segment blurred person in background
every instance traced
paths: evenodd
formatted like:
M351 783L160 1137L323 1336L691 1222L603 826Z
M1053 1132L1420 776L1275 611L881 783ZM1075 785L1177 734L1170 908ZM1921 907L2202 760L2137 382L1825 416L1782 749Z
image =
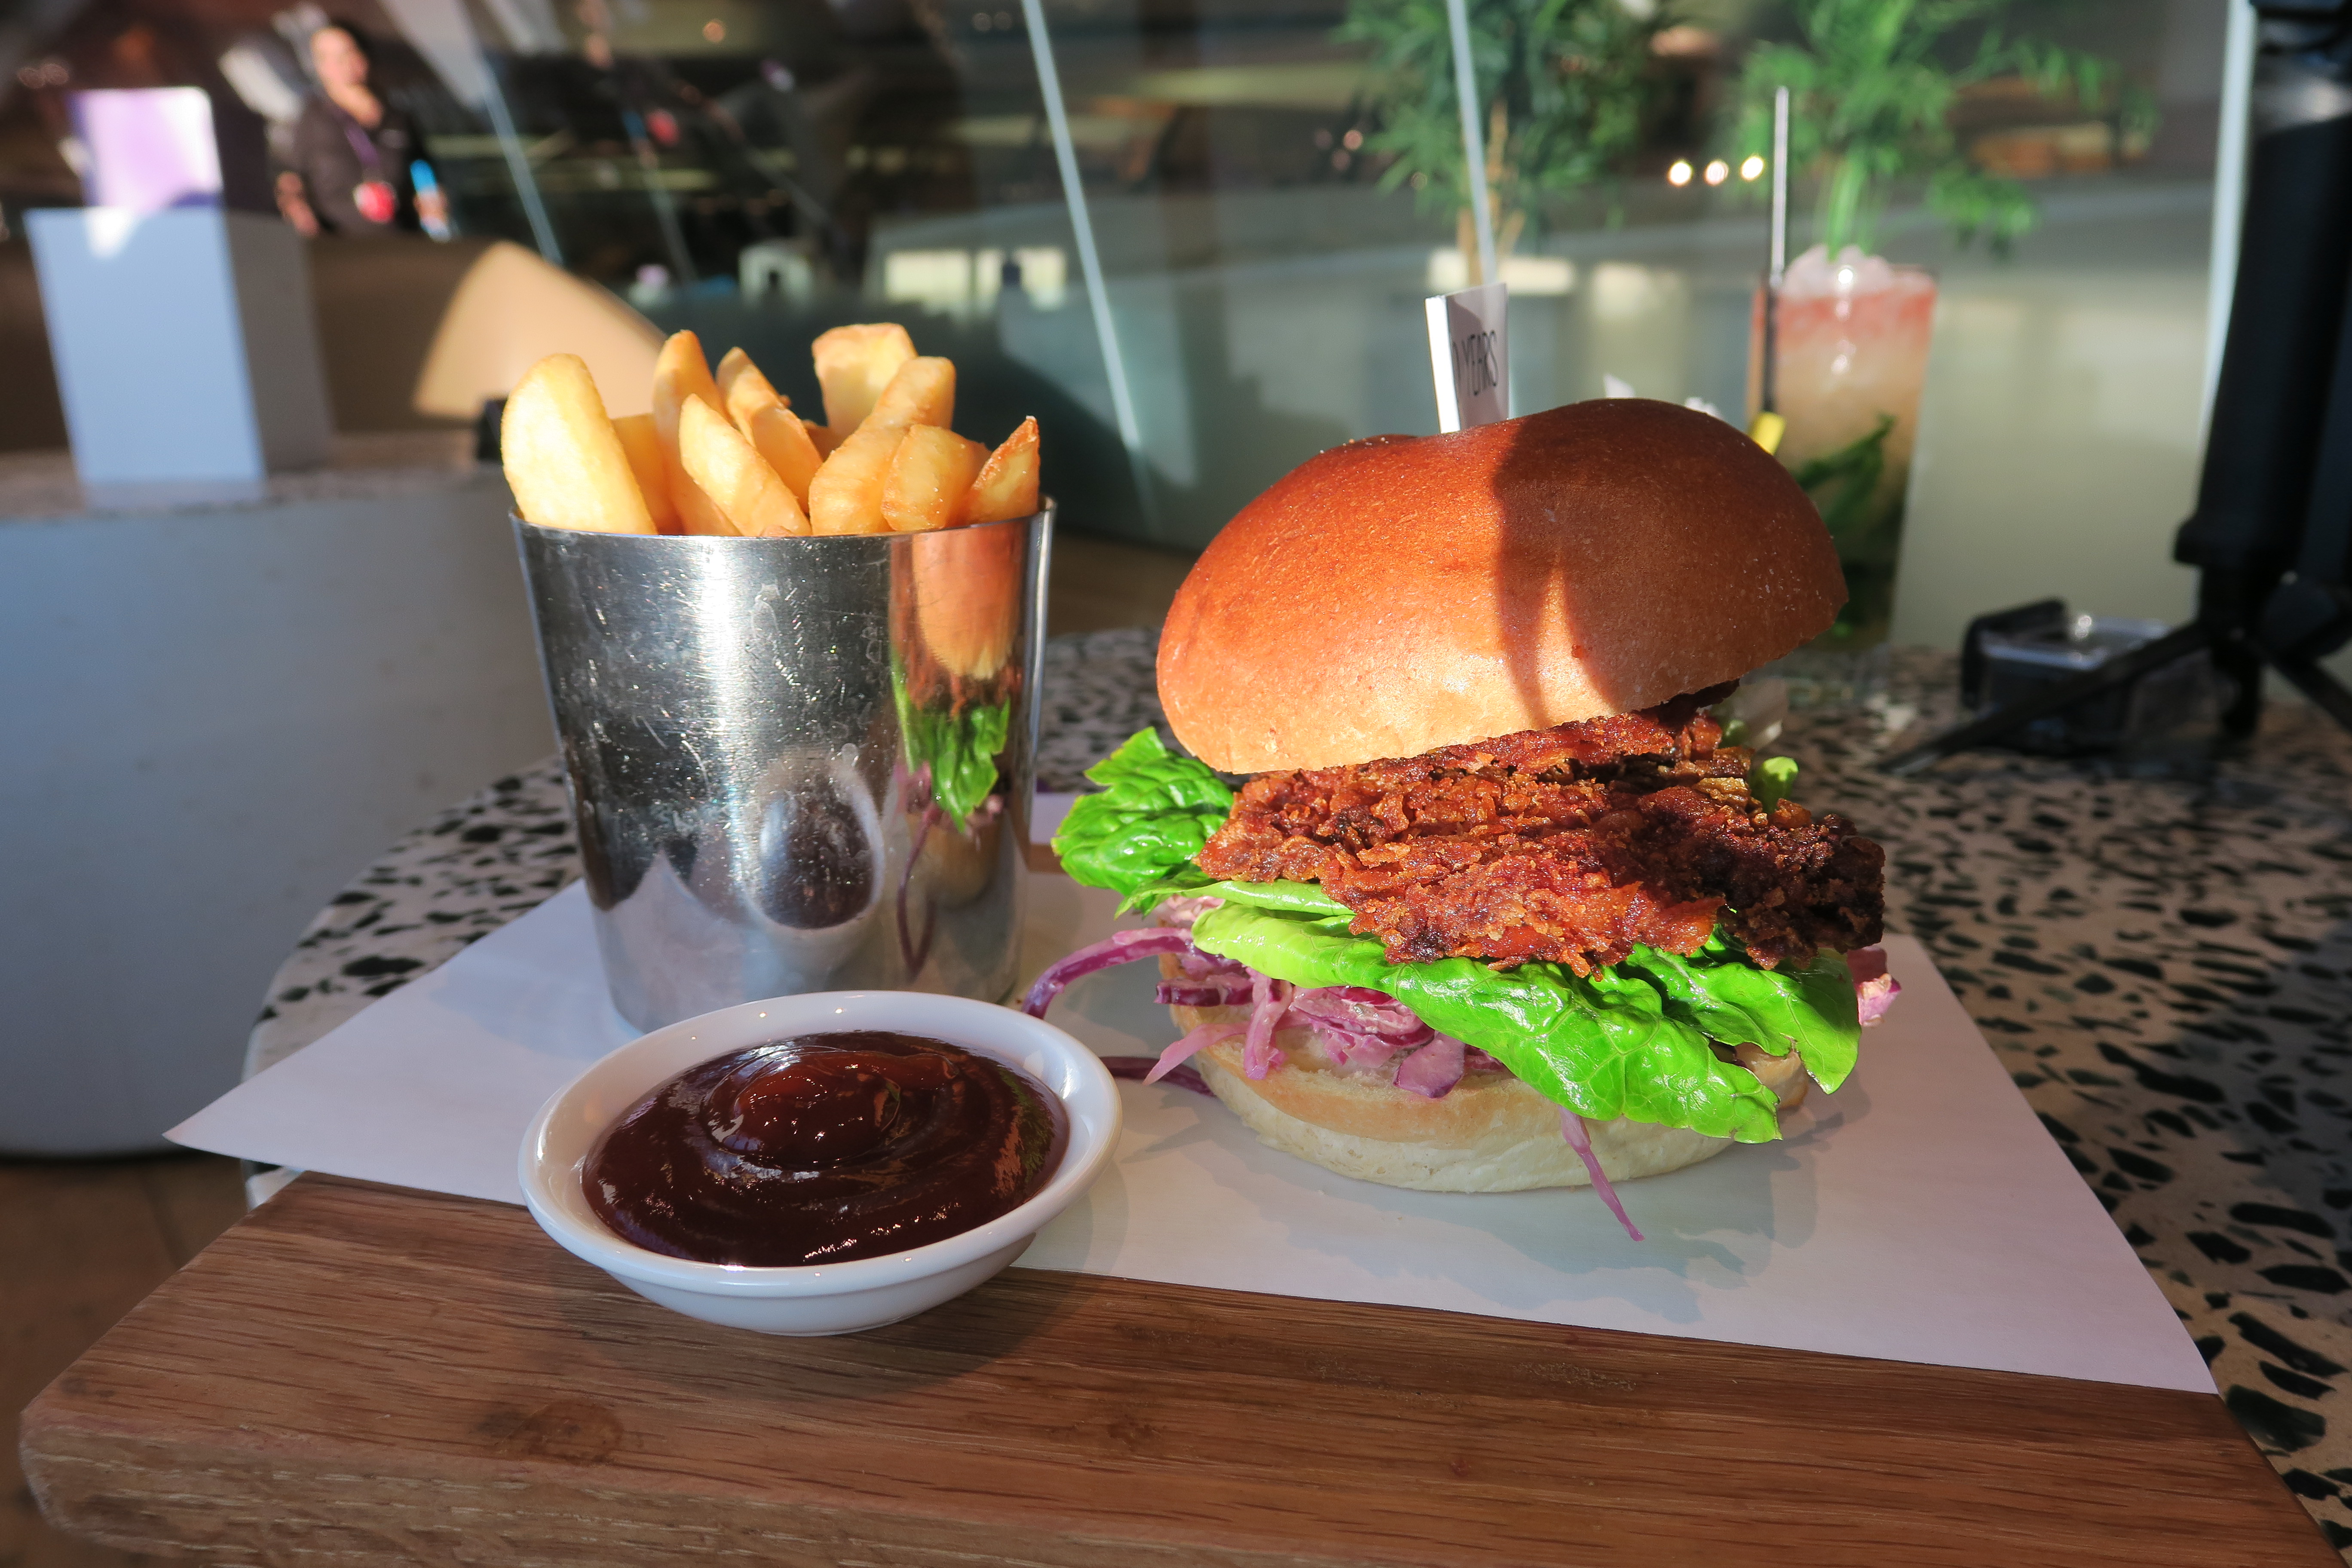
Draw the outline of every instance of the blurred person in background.
M441 233L446 221L446 197L436 187L418 191L411 168L425 155L413 119L378 96L369 86L370 58L359 33L348 26L333 24L316 29L309 38L310 56L321 91L306 102L294 128L289 166L276 177L277 202L287 221L307 238L322 233L367 234L430 228Z

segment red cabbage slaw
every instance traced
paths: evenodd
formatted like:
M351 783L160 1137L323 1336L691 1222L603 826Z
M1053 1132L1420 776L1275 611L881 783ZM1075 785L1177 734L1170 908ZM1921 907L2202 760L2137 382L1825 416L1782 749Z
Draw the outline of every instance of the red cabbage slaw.
M1053 999L1074 980L1109 967L1164 953L1182 954L1194 952L1189 931L1166 926L1116 931L1107 939L1067 955L1041 973L1024 1000L1023 1010L1032 1016L1043 1019Z
M1041 974L1024 1004L1024 1011L1043 1018L1054 997L1075 979L1117 964L1164 954L1178 957L1185 978L1160 983L1156 996L1161 1004L1199 1007L1249 1005L1247 1024L1216 1023L1196 1027L1165 1050L1145 1081L1159 1081L1206 1047L1238 1036L1244 1039L1244 1075L1259 1081L1288 1060L1274 1037L1285 1026L1307 1029L1339 1067L1374 1072L1396 1058L1396 1085L1431 1099L1444 1097L1470 1070L1505 1070L1493 1057L1438 1033L1386 994L1359 986L1301 988L1193 948L1186 927L1166 926L1123 931L1068 955Z
M1130 1081L1154 1081L1151 1076L1156 1068L1156 1058L1143 1056L1118 1056L1100 1058L1114 1079ZM1158 1080L1206 1097L1213 1093L1196 1070L1189 1066L1175 1069Z
M1189 1089L1206 1089L1188 1061L1203 1048L1240 1036L1244 1039L1244 1074L1255 1081L1286 1063L1287 1055L1273 1043L1279 1026L1303 1026L1341 1068L1377 1070L1395 1058L1394 1085L1433 1100L1447 1095L1469 1070L1507 1070L1494 1057L1436 1031L1386 993L1356 985L1301 989L1192 946L1189 925L1201 910L1218 900L1174 899L1162 905L1160 917L1175 923L1120 931L1066 956L1040 974L1024 1003L1024 1011L1043 1019L1053 998L1076 978L1118 964L1163 954L1177 957L1183 979L1161 982L1156 999L1165 1005L1202 1007L1249 1005L1248 1022L1202 1024L1167 1047L1141 1079L1148 1083L1171 1079ZM1863 1025L1878 1023L1902 987L1887 972L1884 949L1874 946L1848 952ZM1562 1138L1580 1157L1598 1194L1633 1240L1643 1241L1597 1157L1584 1120L1564 1106L1560 1111ZM1141 1058L1118 1058L1124 1078Z
M1889 972L1884 946L1874 946L1851 951L1844 956L1855 984L1860 1025L1865 1028L1880 1023L1903 988Z
M1172 913L1185 923L1124 931L1067 955L1041 974L1024 1000L1024 1010L1042 1019L1055 996L1078 977L1126 963L1165 954L1177 956L1185 979L1160 983L1156 998L1163 1004L1201 1007L1249 1005L1248 1024L1213 1023L1198 1026L1167 1048L1142 1076L1143 1082L1172 1081L1186 1089L1207 1089L1188 1059L1209 1046L1242 1036L1244 1076L1260 1080L1286 1061L1286 1054L1273 1043L1276 1029L1287 1024L1306 1028L1341 1067L1377 1069L1396 1058L1395 1087L1434 1100L1449 1093L1470 1069L1506 1071L1500 1061L1453 1037L1441 1035L1387 994L1358 985L1303 989L1192 947L1188 926L1208 900L1187 900ZM1630 1220L1574 1111L1561 1108L1562 1136L1580 1156L1603 1201L1634 1241L1644 1239ZM1130 1077L1139 1058L1118 1058L1117 1076Z
M1608 1178L1591 1144L1586 1124L1571 1109L1561 1107L1560 1119L1563 1138L1579 1156L1590 1175L1593 1187L1632 1239L1639 1243L1646 1239L1631 1220Z

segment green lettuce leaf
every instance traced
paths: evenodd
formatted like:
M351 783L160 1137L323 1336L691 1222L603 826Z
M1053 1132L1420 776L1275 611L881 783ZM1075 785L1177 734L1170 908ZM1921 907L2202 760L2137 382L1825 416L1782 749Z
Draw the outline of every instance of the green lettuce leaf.
M1802 1052L1809 1072L1828 1089L1835 1089L1853 1068L1859 1037L1858 1010L1850 972L1842 957L1824 950L1801 972L1758 968L1738 942L1717 931L1698 952L1687 957L1638 944L1614 969L1637 974L1660 992L1669 1016L1695 1025L1714 1039L1731 1044L1752 1043L1776 1057L1793 1047ZM1210 896L1263 910L1334 920L1344 927L1352 913L1318 883L1211 881L1196 871L1181 891L1194 896Z
M1850 970L1842 956L1822 949L1805 970L1767 970L1756 967L1739 945L1717 931L1698 952L1687 958L1639 945L1620 967L1635 969L1665 996L1668 1012L1695 1024L1714 1038L1731 1044L1750 1043L1777 1057L1794 1047L1801 1052L1807 1071L1826 1089L1835 1090L1854 1068L1860 1035L1858 1007Z
M1809 1072L1828 1089L1837 1089L1854 1066L1860 1032L1858 1007L1849 970L1843 957L1823 950L1804 971L1768 971L1756 966L1740 944L1718 931L1697 953L1687 957L1638 944L1614 969L1637 974L1661 993L1667 1015L1700 1027L1709 1037L1730 1044L1752 1043L1776 1057L1793 1047L1802 1052ZM1288 881L1266 883L1212 881L1196 871L1181 891L1274 911L1327 919L1345 926L1353 914L1318 884Z
M1188 860L1162 876L1136 887L1124 894L1117 912L1120 914L1150 910L1168 899L1201 895L1220 885ZM1078 878L1082 882L1090 879Z
M1234 881L1211 881L1192 890L1198 895L1212 896L1261 909L1349 921L1353 913L1317 883L1288 881L1259 883Z
M1259 883L1215 880L1189 861L1161 879L1143 885L1127 894L1118 912L1149 910L1170 898L1212 896L1262 908L1349 919L1352 913L1317 884L1287 881Z
M961 831L995 789L1000 776L995 759L1003 752L1009 737L1010 706L1003 703L976 707L958 714L919 709L904 701L901 686L901 724L909 766L919 771L928 764L934 799Z
M1488 1052L1548 1097L1594 1121L1628 1118L1750 1142L1779 1137L1776 1100L1747 1069L1720 1060L1706 1042L1754 1043L1774 1056L1799 1048L1812 1077L1833 1090L1853 1068L1859 1030L1851 977L1843 960L1826 952L1795 973L1756 969L1736 944L1718 935L1690 959L1640 946L1621 963L1580 978L1560 964L1528 963L1503 972L1469 958L1396 965L1386 961L1378 939L1349 934L1345 918L1233 900L1230 891L1248 884L1223 884L1214 889L1229 900L1195 922L1197 946L1301 986L1360 985L1389 993L1432 1026Z
M928 773L934 800L960 833L996 789L1000 776L996 760L1005 750L1010 735L1011 708L1004 702L978 706L958 712L919 707L913 699L904 672L894 661L892 672L893 695L909 772Z
M1191 862L1232 811L1233 794L1203 763L1171 753L1150 729L1137 732L1109 757L1087 771L1086 777L1107 787L1076 800L1052 842L1065 869L1078 882L1119 891L1129 907L1144 907L1209 883Z

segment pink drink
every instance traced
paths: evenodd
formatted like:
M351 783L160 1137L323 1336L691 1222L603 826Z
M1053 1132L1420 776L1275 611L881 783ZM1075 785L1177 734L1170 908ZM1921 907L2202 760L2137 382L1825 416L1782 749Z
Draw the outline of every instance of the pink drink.
M1932 330L1937 285L1929 274L1846 248L1833 264L1817 246L1800 256L1786 271L1778 310L1776 407L1789 424L1778 455L1808 486L1835 540L1851 595L1835 626L1812 646L1819 651L1859 656L1885 639L1889 625L1909 468ZM1751 353L1751 378L1760 374L1761 291L1755 310L1756 351ZM1883 438L1872 438L1891 419Z

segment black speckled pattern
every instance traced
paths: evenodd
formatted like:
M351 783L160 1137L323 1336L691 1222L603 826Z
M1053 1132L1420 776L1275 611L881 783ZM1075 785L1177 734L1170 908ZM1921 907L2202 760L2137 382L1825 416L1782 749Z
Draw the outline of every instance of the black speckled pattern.
M1165 739L1171 739L1157 695L1153 668L1156 634L1131 627L1051 638L1045 656L1038 766L1040 790L1071 794L1092 788L1082 773L1140 729L1157 726Z
M1888 847L1890 926L1920 937L2042 1119L2147 1264L2203 1350L2230 1407L2352 1563L2352 1408L2335 1396L2352 1383L2352 739L2302 709L2277 709L2252 753L2197 782L2116 775L2062 763L1981 752L1904 782L1867 772L1867 760L1950 719L1954 669L1948 656L1908 652L1895 660L1892 699L1869 710L1799 715L1781 745L1804 765L1800 795L1812 808L1844 810ZM269 1065L551 894L579 874L559 773L552 763L496 784L404 839L323 911L280 973L250 1046L249 1070ZM1040 787L1074 790L1081 769L1160 713L1151 696L1151 635L1139 629L1056 638L1048 650Z

